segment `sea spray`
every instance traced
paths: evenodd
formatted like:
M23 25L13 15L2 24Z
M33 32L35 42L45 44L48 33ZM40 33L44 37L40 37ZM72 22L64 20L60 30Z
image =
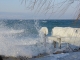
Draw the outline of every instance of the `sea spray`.
M43 39L40 35L39 37L39 31L41 26L39 26L39 22L37 21L30 20L32 21L26 20L21 21L19 20L1 20L0 27L0 55L9 56L17 57L18 56L25 56L29 58L32 58L34 56L38 56L39 54L43 54L45 51L44 42L43 44ZM49 48L48 45L47 47Z
M49 36L51 36L51 34L50 34L53 27L58 26L65 27L69 27L67 26L71 27L74 27L72 26L71 25L71 23L74 21L70 20L71 21L67 20L64 21L62 20L57 21L59 20L45 20L48 22L42 22L42 20L37 20L39 21L35 20L0 20L0 55L11 56L15 57L20 56L24 56L30 58L32 58L34 56L38 56L39 54L43 54L45 51L44 42L43 44L44 38L43 40L43 35L39 33L39 29L40 31L41 27L45 27L44 26L48 28L49 30ZM46 52L49 53L53 53L54 49L52 43L52 41L47 39L48 35L46 38L46 44L47 42L46 47L47 45ZM79 25L80 23L79 21L76 26L74 26L75 27L77 28L80 27Z
M35 27L38 32L38 38L39 36L38 40L39 38L38 43L39 41L38 45L42 45L42 46L44 49L43 48L43 53L46 53L46 49L45 44L46 42L43 40L47 38L45 37L44 37L43 33L40 32L41 27L42 28L39 24L39 21L38 20L34 20L35 24ZM38 51L40 52L40 48ZM38 47L40 46L36 46ZM42 54L42 53L41 52L41 54Z

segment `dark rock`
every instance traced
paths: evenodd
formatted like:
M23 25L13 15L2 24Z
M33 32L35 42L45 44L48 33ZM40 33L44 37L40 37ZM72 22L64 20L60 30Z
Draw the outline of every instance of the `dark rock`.
M3 59L0 55L0 60L4 60Z

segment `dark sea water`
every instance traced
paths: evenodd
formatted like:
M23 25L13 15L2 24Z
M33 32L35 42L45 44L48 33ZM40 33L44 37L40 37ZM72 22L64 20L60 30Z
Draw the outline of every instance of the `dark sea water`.
M57 27L70 27L79 28L80 26L80 20L76 21L77 20L1 20L0 23L1 21L0 25L2 26L2 25L9 29L21 30L25 30L24 31L20 36L21 37L22 36L26 37L27 36L35 37L38 33L38 31L39 31L41 27L47 27L49 31L49 34L48 35L52 34L51 33L52 28Z
M52 28L57 27L71 27L76 28L80 28L80 21L72 20L41 20L43 21L38 21L40 22L40 26L44 27L42 26L44 26L48 28L49 30L49 36L51 33Z

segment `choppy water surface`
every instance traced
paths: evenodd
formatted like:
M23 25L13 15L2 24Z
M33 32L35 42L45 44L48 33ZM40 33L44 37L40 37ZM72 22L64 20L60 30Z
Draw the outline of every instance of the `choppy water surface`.
M80 21L79 21L75 24L73 20L0 20L0 53L1 55L12 56L25 56L30 57L38 55L40 53L44 53L45 51L45 47L43 43L43 39L39 33L40 28L43 27L47 27L49 30L49 34L48 34L50 37L52 28L57 26L58 27L74 27L78 28L80 27L79 25ZM47 52L50 53L52 52L52 45L50 44L48 44L52 42L49 42L51 41L47 42L48 43L47 46Z

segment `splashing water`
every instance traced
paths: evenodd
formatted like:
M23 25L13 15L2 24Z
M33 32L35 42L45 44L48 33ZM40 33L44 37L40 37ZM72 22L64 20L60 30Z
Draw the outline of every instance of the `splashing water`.
M32 58L33 56L37 56L37 55L45 52L44 45L42 39L43 41L43 38L39 36L39 28L40 30L39 22L37 21L29 20L31 21L27 20L1 20L0 23L0 55L11 56L15 57L20 56L25 56L29 58ZM51 50L50 47L52 46L48 45L47 47L48 47L48 51L46 52L51 52L49 50Z
M56 26L65 27L74 27L78 28L80 27L79 23L80 25L80 21L75 25L77 26L73 26L71 25L73 21L71 20L64 20L66 21L60 20L62 21L58 20L44 20L46 21L45 23L43 19L42 21L40 20L0 20L0 55L9 56L17 57L20 56L24 56L30 58L34 57L32 56L38 56L36 55L42 54L46 52L47 53L53 53L54 51L52 43L52 41L47 39L47 36L46 39L46 51L45 49L44 42L44 38L42 37L44 37L40 32L39 34L39 30L42 28L40 27L47 27L49 30L49 35L51 35L50 33L52 28ZM77 39L76 37L75 41Z

